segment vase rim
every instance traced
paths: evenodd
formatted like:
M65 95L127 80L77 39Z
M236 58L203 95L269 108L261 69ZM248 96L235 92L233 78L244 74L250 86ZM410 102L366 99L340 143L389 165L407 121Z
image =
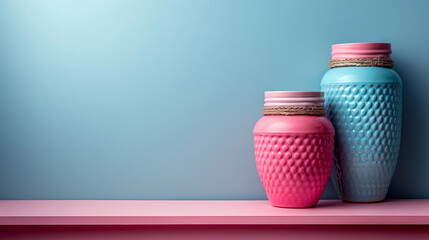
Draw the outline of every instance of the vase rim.
M336 44L332 45L332 51L331 53L332 59L357 58L386 58L390 59L390 54L392 53L391 48L391 43L373 42L362 42L360 43L344 43Z

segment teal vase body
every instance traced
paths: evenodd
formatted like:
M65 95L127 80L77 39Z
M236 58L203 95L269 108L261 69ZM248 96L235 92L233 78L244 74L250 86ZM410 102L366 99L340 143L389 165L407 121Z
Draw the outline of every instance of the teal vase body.
M378 67L351 67L338 67L330 69L324 76L321 83L322 90L325 94L325 105L327 116L333 124L336 131L334 149L334 165L331 177L335 185L337 192L342 200L352 202L376 202L381 201L385 198L398 161L400 145L402 118L402 82L398 74L390 68Z

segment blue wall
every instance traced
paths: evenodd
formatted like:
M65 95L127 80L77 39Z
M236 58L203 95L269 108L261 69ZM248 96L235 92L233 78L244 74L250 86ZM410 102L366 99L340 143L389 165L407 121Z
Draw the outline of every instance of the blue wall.
M393 198L429 198L429 104L428 100L429 84L429 30L429 1L344 1L340 0L318 1L172 1L78 1L0 1L0 199L266 199L255 168L253 151L252 128L261 115L264 90L319 90L319 80L327 70L331 43L375 41L392 43L395 68L402 77L404 84L404 114L403 141L400 159L389 194ZM323 197L335 199L336 195L330 183Z

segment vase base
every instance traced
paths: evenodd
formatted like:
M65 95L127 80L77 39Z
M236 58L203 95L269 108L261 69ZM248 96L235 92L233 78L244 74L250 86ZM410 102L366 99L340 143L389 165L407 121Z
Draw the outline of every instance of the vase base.
M348 200L342 199L342 201L350 203L378 203L384 201L384 199L371 201L358 201Z
M284 208L297 209L312 208L313 208L317 205L316 204L308 206L287 206L275 205L273 204L271 205L277 208Z

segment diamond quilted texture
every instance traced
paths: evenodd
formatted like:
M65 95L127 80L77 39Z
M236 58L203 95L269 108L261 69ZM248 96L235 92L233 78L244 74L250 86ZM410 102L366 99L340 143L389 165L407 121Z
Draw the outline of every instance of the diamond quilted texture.
M264 188L272 204L279 207L310 207L315 205L320 198L326 186L332 168L333 146L333 135L322 134L320 135L296 135L292 134L284 135L269 135L255 134L254 138L256 162L258 172Z
M336 84L322 85L322 89L325 93L325 105L327 116L333 124L336 131L335 140L334 161L335 167L334 176L337 190L341 198L347 201L366 202L379 201L385 198L398 160L401 132L402 90L400 85L394 84L354 85Z

